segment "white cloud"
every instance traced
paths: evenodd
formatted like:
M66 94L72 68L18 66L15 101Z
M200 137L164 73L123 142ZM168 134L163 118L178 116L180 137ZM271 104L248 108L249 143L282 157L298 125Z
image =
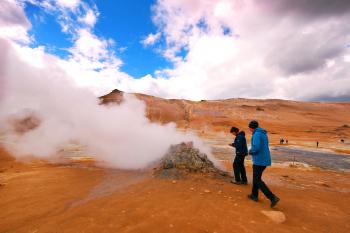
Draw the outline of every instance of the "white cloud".
M156 71L154 77L147 75L140 79L134 79L119 69L123 62L113 53L114 49L122 51L124 48L115 48L115 42L95 35L93 28L99 14L98 8L82 2L74 9L68 7L54 8L55 3L46 4L46 10L56 12L59 16L58 20L61 24L63 30L73 36L73 46L69 49L71 56L65 60L60 60L59 64L72 76L78 85L88 87L99 94L115 88L131 92L139 92L168 98L207 99L238 97L263 98L283 98L308 100L346 98L350 92L349 77L350 71L347 46L350 40L350 26L346 22L350 22L349 4L342 2L338 4L323 4L298 0L292 1L282 0L278 3L273 1L261 2L254 0L231 1L227 0L161 0L153 8L153 20L157 27L157 33L148 35L141 43L149 46L159 41L160 37L164 38L165 43L161 52L165 58L173 62L175 68ZM29 26L23 26L24 36Z
M143 40L141 41L143 45L147 46L155 44L160 38L161 36L161 32L160 34L159 32L155 34L151 33Z
M85 13L87 14L83 17L81 17L80 16L79 21L84 23L88 26L90 27L94 27L95 24L97 20L97 18L94 11L90 9Z
M3 0L0 5L0 37L6 38L23 43L28 43L32 40L26 31L30 30L31 24L27 19L21 5L13 0Z
M58 6L65 8L75 9L79 4L80 4L81 0L55 0Z
M158 84L151 87L160 88L166 97L180 97L194 99L241 97L302 99L306 100L323 99L331 99L337 96L344 96L350 92L350 69L343 59L347 45L350 40L350 27L347 23L350 19L350 4L343 2L341 4L309 2L298 1L262 2L255 0L229 1L225 0L198 0L189 2L184 0L159 0L154 8L153 20L158 27L158 31L164 35L167 44L162 55L175 63L175 69L158 72L166 75L167 79L160 77L153 80ZM179 56L182 50L189 51L185 57ZM159 90L144 89L146 93L159 92ZM310 85L314 84L314 88L305 88L306 83Z
M86 29L80 29L78 32L78 37L72 50L71 50L73 54L78 55L84 56L91 59L96 60L107 56L108 51L107 50L107 42L103 40L101 40L96 36Z
M350 55L345 55L344 57L344 61L349 62L350 62Z

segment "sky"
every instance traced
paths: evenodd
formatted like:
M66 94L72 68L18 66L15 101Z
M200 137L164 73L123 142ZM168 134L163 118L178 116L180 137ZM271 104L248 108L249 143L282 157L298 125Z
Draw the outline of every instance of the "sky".
M46 69L48 64L60 68L74 85L88 90L99 96L116 89L132 93L137 92L167 98L183 98L192 100L238 98L273 98L310 101L350 101L350 1L342 0L149 0L108 1L103 0L0 0L0 38L9 42L16 49L18 58L31 66ZM6 61L1 61L0 69L4 69Z

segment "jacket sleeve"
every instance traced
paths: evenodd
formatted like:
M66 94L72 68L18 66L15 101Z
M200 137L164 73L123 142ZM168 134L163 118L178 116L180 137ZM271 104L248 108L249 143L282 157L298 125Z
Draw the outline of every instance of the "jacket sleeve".
M254 155L256 155L259 151L261 142L260 135L257 133L256 132L253 136L252 141L251 150L250 148L249 154Z

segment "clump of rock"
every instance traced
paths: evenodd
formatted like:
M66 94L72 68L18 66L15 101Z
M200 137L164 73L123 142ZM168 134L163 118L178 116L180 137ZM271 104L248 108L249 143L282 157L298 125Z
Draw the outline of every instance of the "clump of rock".
M164 178L180 178L187 174L192 173L199 173L213 175L223 177L228 177L228 173L218 169L214 166L213 162L209 160L207 155L201 152L197 149L193 147L193 143L182 143L175 145L171 146L166 154L161 160L154 170L155 175Z
M266 211L262 210L261 213L268 217L270 219L274 222L278 223L282 223L286 221L286 217L284 213L280 211Z

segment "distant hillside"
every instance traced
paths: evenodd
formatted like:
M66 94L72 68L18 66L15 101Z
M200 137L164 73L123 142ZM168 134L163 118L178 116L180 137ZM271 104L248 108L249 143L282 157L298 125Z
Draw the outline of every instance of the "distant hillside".
M207 134L215 132L223 132L227 133L231 126L237 126L247 131L247 124L250 119L258 119L262 126L268 130L274 141L282 137L291 139L295 141L317 141L338 142L342 139L350 140L350 103L332 103L302 102L283 100L277 100L235 99L208 101L203 100L198 102L185 100L170 99L166 99L140 94L135 94L137 98L145 102L147 106L147 117L152 121L164 123L175 122L179 128L185 129L189 128L196 131L201 134ZM115 90L104 96L100 97L103 104L120 103L123 98L123 91Z

